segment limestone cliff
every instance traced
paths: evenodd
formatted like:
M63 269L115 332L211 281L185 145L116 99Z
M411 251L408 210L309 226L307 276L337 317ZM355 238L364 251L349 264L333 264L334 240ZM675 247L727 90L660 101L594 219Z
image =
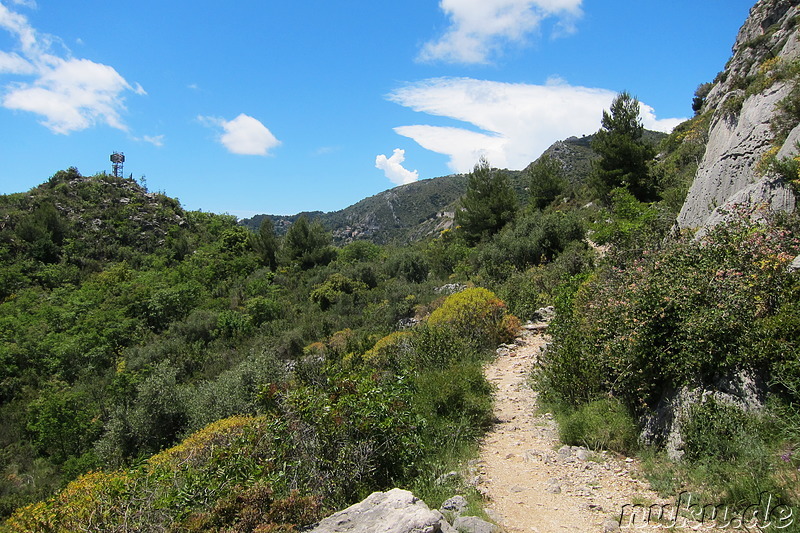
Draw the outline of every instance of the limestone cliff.
M700 112L713 114L706 151L678 219L679 228L698 228L715 224L724 218L724 211L737 203L764 204L775 210L792 211L795 207L795 197L790 187L778 176L765 169L764 159L781 147L780 157L796 154L799 133L797 117L787 110L787 103L800 96L795 88L800 70L800 15L799 0L761 0L751 10L747 20L740 30L733 48L733 56L708 93Z

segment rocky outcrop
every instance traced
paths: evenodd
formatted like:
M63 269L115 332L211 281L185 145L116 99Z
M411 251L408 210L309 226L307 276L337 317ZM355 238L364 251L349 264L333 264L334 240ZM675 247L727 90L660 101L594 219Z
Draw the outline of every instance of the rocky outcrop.
M429 509L425 503L408 491L396 488L386 492L375 492L363 501L336 513L322 520L310 533L346 533L350 532L367 533L456 533L457 530L450 525L439 511Z
M639 438L645 444L662 446L671 460L678 461L684 456L684 441L682 428L691 415L692 408L696 405L712 400L720 404L731 406L748 413L761 412L766 404L766 387L764 382L756 376L744 371L719 379L711 387L685 387L666 393L661 399L653 412L643 418L643 429Z
M361 502L336 513L324 519L307 533L465 533L495 533L500 529L494 524L473 516L460 516L467 509L467 500L462 496L454 496L443 503L440 511L432 510L421 500L406 490L395 488L385 492L375 492ZM447 513L454 521L452 526L441 512Z
M702 112L713 113L706 151L677 222L679 228L695 228L707 227L720 222L735 204L762 205L772 210L791 211L796 207L792 189L778 177L765 172L760 163L777 142L772 122L780 111L778 104L789 96L797 80L778 73L779 69L800 59L800 43L796 17L800 16L799 0L761 0L751 10L750 15L740 31L733 49L733 57L707 96ZM783 145L781 157L795 155L797 138L791 136Z

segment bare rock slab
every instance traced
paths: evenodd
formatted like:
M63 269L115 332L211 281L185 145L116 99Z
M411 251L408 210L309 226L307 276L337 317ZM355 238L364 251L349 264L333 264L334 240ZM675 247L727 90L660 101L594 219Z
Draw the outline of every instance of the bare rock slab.
M495 533L499 531L499 528L495 525L491 523L474 516L467 517L460 517L455 520L453 525L459 532L472 533Z
M396 488L386 492L375 492L361 502L323 519L310 533L347 533L351 532L368 533L455 533L456 531L445 519L439 511L429 509L425 503L408 491Z

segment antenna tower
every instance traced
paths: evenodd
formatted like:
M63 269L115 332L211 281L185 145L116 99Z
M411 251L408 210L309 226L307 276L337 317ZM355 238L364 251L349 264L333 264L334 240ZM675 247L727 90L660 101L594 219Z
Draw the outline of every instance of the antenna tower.
M112 162L112 171L114 176L118 178L123 176L123 166L125 159L125 155L121 152L113 152L110 157L110 161Z

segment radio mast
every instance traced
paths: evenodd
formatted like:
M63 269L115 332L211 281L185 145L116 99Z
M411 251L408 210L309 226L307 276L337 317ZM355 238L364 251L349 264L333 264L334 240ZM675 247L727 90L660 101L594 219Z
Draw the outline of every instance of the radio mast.
M125 159L125 155L121 152L115 152L110 155L110 160L112 163L112 171L114 176L118 178L123 176L123 166Z

